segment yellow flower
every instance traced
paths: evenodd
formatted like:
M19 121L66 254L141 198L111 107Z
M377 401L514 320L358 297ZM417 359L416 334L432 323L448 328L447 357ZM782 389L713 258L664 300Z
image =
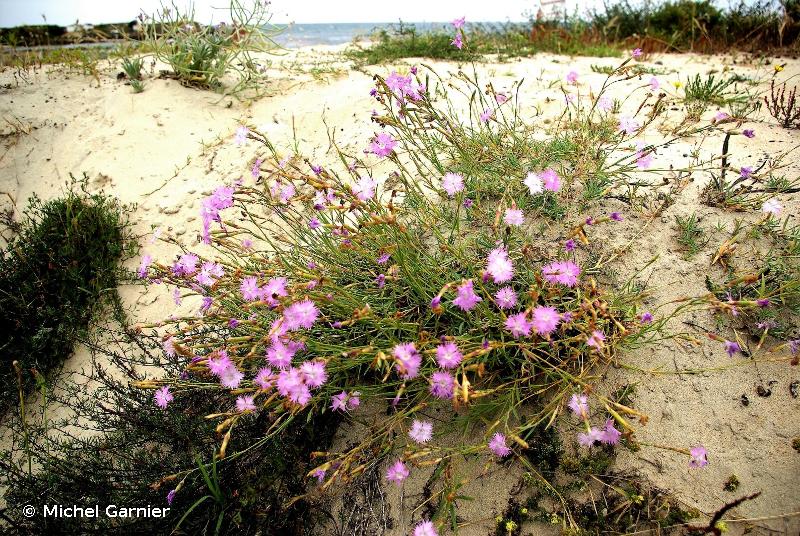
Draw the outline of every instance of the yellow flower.
M512 532L517 528L517 524L512 520L511 520L507 522L506 521L505 528L508 532Z
M674 87L677 89L681 88L683 86L682 82L678 81L674 81L676 82L673 82Z
M526 508L522 508L520 511L522 515L527 515L528 513L528 509Z
M503 520L502 516L500 516L498 515L495 519L496 523L500 524Z
M775 67L774 68L775 72L780 72L784 70L784 66L782 65L777 64L773 66Z

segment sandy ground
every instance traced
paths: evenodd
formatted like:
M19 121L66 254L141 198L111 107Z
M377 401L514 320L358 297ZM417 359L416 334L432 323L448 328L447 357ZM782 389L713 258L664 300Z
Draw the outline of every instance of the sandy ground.
M300 151L319 164L333 163L324 122L335 129L337 142L347 149L362 150L375 129L368 119L374 103L369 94L372 73L389 74L391 65L354 70L338 54L341 47L318 47L298 50L274 61L263 97L248 103L185 87L172 80L148 79L144 93L133 94L130 87L116 80L117 66L105 65L98 81L57 66L19 80L10 69L0 74L0 191L9 193L18 211L33 192L46 200L60 194L69 175L87 174L92 192L101 189L136 207L131 216L145 253L166 261L174 254L168 245L150 239L156 228L194 248L198 245L200 199L217 185L248 177L250 165L261 152L252 144L240 147L231 142L237 124L255 125L285 151L297 141ZM700 443L708 447L710 464L704 471L689 470L684 456L651 448L621 455L620 465L641 471L655 486L671 491L688 505L708 513L741 494L762 490L762 496L735 509L732 515L747 518L778 516L800 511L800 454L791 448L791 439L800 435L800 400L790 397L788 386L800 373L783 361L687 375L647 375L616 369L607 380L608 390L627 382L638 382L637 408L650 415L650 423L636 435L644 442L685 447ZM654 302L704 293L703 276L712 271L721 278L720 268L709 268L709 248L687 261L674 239L673 217L698 211L709 227L717 220L731 226L732 216L698 204L702 181L698 178L642 236L635 235L646 219L631 213L626 230L608 238L610 248L636 238L619 277L634 273L656 254L660 258L644 273L657 287ZM606 75L591 72L590 65L617 65L617 59L540 56L533 58L478 65L478 73L500 90L523 76L522 104L553 111L564 104L557 85L571 68L580 73L579 91L598 90ZM495 465L465 492L475 497L458 511L469 524L461 534L486 534L517 483L522 470L498 471ZM624 355L623 361L636 367L669 371L717 367L731 363L719 344L705 343L697 347L672 342ZM663 86L689 75L727 69L734 73L766 78L772 74L771 64L763 68L740 57L662 56L649 57L645 63L668 71L659 77ZM757 131L755 140L736 137L733 166L750 165L765 154L775 154L800 142L798 132L783 129L762 113L758 121L744 126ZM137 306L139 321L158 320L177 310L164 287L124 286L121 291L126 303ZM414 511L424 477L409 482L402 492L387 488L388 514L393 520L391 534L406 534L419 515ZM800 534L800 514L783 518L751 522L755 533ZM681 166L697 139L690 139L656 156L656 167ZM647 82L649 76L614 86L613 95L622 96ZM66 367L78 371L87 361L87 351L79 347ZM723 483L734 473L742 483L735 495L723 491ZM458 68L457 64L425 61L444 76ZM782 79L800 74L800 61L788 60ZM701 146L708 156L721 149L721 135ZM765 398L755 395L756 386L771 382L772 396ZM363 424L343 427L339 442L343 442ZM788 212L797 217L797 203L783 197ZM713 327L710 317L700 314L692 321ZM653 129L644 139L656 141L663 135ZM747 523L731 523L733 534L740 533ZM787 176L798 177L797 164L786 169ZM197 305L186 300L180 309L193 310ZM743 407L740 395L747 394L752 403ZM6 120L25 127L17 132ZM609 210L626 208L609 202Z

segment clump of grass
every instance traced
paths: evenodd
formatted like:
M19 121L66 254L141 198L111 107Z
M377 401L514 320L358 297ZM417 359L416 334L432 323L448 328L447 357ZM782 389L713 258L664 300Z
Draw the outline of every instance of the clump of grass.
M251 53L274 50L277 46L271 38L278 32L269 25L269 3L253 0L230 0L229 13L232 20L231 25L202 26L194 22L193 9L183 12L174 5L170 8L165 8L144 20L145 43L154 57L170 66L172 75L185 85L237 94L247 89L257 89L259 80L263 78L263 70ZM222 78L227 75L232 75L233 85L225 89Z
M124 57L121 63L121 68L130 81L136 80L141 81L141 73L144 63L144 59L140 57Z
M678 230L677 240L684 248L688 257L691 257L700 251L708 241L705 237L705 230L699 225L699 220L694 212L690 215L686 216L676 216L675 220Z
M3 365L0 374L0 411L5 410L18 399L18 386L11 367L11 360L18 360L23 370L22 381L24 391L33 386L35 374L48 375L56 370L71 353L76 338L86 329L89 321L114 295L118 280L120 261L132 254L124 209L112 199L99 194L89 195L74 182L63 197L44 203L34 195L24 212L24 219L0 258L0 325L5 334L0 349Z
M734 102L743 102L749 99L747 95L735 91L730 87L734 85L733 79L721 79L717 78L712 74L704 77L698 74L693 78L688 78L684 87L685 95L684 99L688 102L697 101L709 104L724 105Z
M453 36L443 29L421 32L413 25L401 23L396 26L378 29L370 35L371 44L365 48L355 45L347 49L346 55L355 61L368 64L376 64L408 57L420 57L461 61L468 61L477 58L472 46L459 49L452 45Z

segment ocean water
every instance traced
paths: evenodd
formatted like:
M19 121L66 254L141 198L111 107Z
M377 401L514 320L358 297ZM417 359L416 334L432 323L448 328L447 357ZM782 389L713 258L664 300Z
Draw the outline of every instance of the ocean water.
M398 28L400 23L321 23L319 24L293 24L285 27L284 31L274 38L277 43L286 48L296 48L315 45L335 45L352 42L355 37L362 37L366 38L374 31L381 28L385 29ZM454 31L449 22L440 22L436 23L424 22L422 23L402 23L414 26L418 32L426 32L438 30ZM503 25L507 23L496 23L489 22L476 24L483 25ZM469 30L469 22L466 29Z

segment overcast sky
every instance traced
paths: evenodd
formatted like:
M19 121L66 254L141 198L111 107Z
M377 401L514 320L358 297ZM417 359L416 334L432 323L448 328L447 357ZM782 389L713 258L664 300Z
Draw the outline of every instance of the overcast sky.
M473 21L515 21L524 20L523 13L527 11L537 12L540 0L409 0L391 1L369 0L272 0L273 22L284 23L292 21L300 23L339 22L395 22L400 19L411 22L431 22L448 21L458 16L464 16ZM156 11L162 3L158 0L0 0L0 27L43 23L42 14L50 24L67 25L79 20L85 23L120 22L133 20L141 9L148 13ZM196 21L206 23L224 20L228 0L195 0ZM571 11L579 2L581 6L602 4L601 0L565 0ZM178 7L187 6L187 0L176 0Z

